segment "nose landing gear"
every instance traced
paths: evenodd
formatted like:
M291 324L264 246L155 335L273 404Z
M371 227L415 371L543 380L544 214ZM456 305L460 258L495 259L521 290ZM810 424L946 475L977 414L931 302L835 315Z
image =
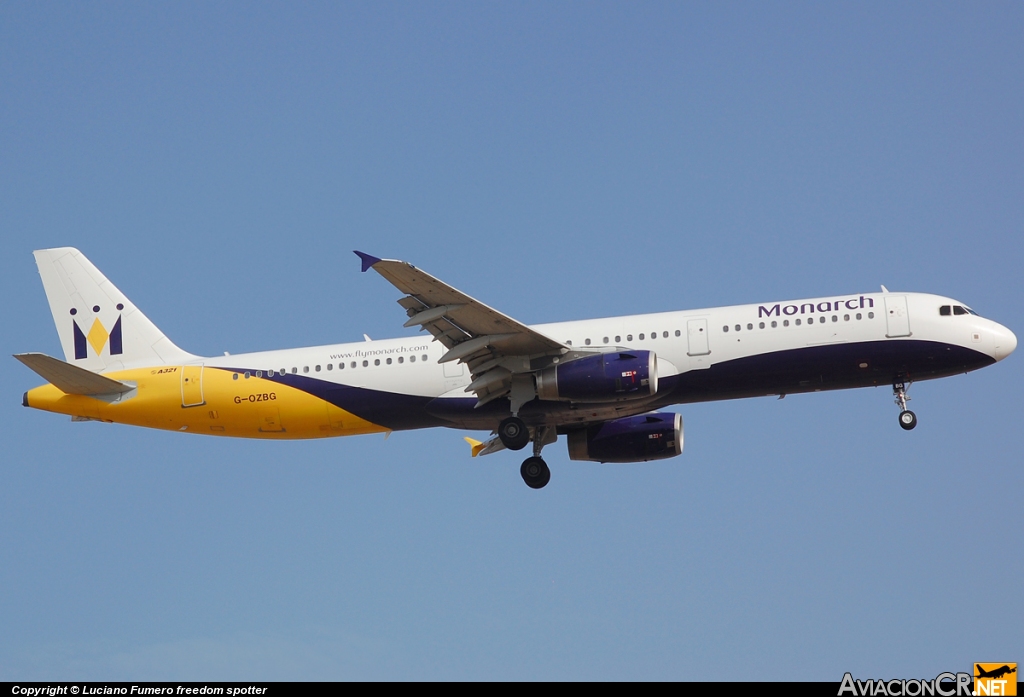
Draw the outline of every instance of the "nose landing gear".
M899 380L893 384L893 393L895 397L895 403L900 407L899 422L900 426L905 430L911 430L915 428L917 424L917 418L915 414L907 408L907 403L910 399L906 393L910 386L911 380Z

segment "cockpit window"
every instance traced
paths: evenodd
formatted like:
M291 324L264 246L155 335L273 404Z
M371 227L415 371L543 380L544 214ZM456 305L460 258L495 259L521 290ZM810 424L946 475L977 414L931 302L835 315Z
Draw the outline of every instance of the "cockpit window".
M967 310L961 306L953 306L954 315L964 315L968 314Z
M939 314L942 316L947 316L951 315L951 306L947 305L944 305L939 308Z

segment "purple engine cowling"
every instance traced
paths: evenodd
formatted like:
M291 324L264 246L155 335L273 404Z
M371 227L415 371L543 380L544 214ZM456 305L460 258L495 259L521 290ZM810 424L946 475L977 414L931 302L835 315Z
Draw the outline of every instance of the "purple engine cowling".
M607 463L630 463L671 458L681 454L684 439L681 415L673 413L652 413L617 419L570 432L567 437L570 460L583 460Z
M537 396L543 400L595 402L605 402L646 397L656 394L658 386L657 363L656 353L649 351L618 351L587 356L545 369L536 374Z

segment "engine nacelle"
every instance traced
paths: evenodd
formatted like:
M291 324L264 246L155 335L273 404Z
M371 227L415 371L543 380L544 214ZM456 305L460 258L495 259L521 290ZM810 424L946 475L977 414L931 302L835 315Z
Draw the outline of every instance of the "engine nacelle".
M622 418L594 425L587 428L569 432L568 437L569 456L571 460L584 460L608 463L629 463L671 458L682 454L684 435L681 415L670 413L652 413Z
M595 402L606 402L640 398L656 394L658 386L657 358L655 353L650 351L618 351L587 356L545 369L536 374L536 388L538 397L543 400Z

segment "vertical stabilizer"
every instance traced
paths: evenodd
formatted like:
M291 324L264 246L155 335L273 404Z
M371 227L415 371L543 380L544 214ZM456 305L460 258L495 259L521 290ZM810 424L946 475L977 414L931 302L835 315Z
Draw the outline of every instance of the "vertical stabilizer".
M180 349L172 342L77 249L67 247L34 251L34 255L67 362L73 365L97 372L149 365L160 365L189 362L197 357Z

